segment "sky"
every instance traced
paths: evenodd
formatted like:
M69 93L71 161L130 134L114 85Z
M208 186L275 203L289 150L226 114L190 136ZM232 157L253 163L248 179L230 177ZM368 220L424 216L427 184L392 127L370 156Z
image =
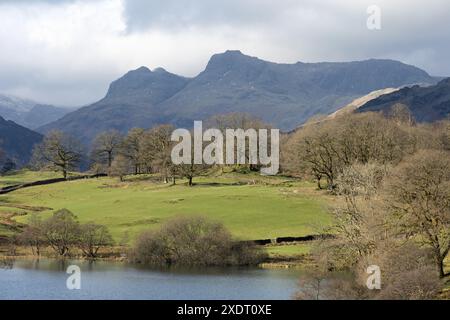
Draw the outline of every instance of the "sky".
M239 49L245 54L280 63L362 60L372 58L385 58L394 59L423 68L432 75L450 76L450 0L409 1L405 0L159 0L0 0L0 92L34 100L39 102L64 106L81 106L97 101L104 96L110 83L128 71L145 65L151 69L162 67L171 72L190 77L202 72L212 54ZM372 30L367 27L367 21L371 14L367 10L373 4L380 9L380 29Z

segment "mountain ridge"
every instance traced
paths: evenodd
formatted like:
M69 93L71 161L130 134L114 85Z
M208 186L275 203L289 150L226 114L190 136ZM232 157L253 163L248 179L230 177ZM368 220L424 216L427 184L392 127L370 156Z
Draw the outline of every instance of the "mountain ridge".
M381 96L368 102L359 108L356 112L365 112L369 111L382 112L386 114L389 112L391 107L395 104L402 104L407 106L417 122L431 122L445 118L450 115L450 78L446 78L435 85L425 87L419 86L406 87L392 93Z
M159 68L152 71L145 66L128 72L123 76L111 83L105 97L98 102L75 111L52 123L39 128L38 131L44 133L54 129L60 129L79 137L83 141L88 143L102 130L115 129L125 132L134 127L150 127L160 124L167 123L182 127L191 127L194 120L205 120L213 115L234 112L246 112L262 119L283 130L288 131L298 126L312 116L318 114L329 114L359 97L374 91L390 87L397 87L417 83L435 84L435 79L421 69L392 60L380 60L374 59L352 62L332 62L310 63L299 62L292 64L270 62L246 55L236 49L212 56L205 69L193 78L182 77Z

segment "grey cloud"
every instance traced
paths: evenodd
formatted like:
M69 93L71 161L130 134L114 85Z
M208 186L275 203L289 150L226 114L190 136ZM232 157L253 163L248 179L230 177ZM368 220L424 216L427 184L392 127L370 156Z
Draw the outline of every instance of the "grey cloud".
M119 76L113 72L98 72L89 75L85 74L73 75L69 77L64 77L64 73L60 74L61 78L59 80L52 77L47 77L43 71L39 69L22 68L19 66L11 66L10 68L6 67L2 67L2 74L0 77L0 93L7 93L21 97L26 98L42 103L48 103L63 106L79 106L96 101L102 98L105 94L110 81Z
M150 27L161 27L173 29L177 29L195 26L204 27L208 26L229 25L234 26L238 25L263 24L274 19L274 16L278 16L280 12L284 10L283 6L278 7L275 1L265 0L232 0L222 1L200 0L187 0L183 1L173 0L160 1L154 0L125 0L125 16L129 27L131 31L146 29ZM293 6L296 1L280 1L280 3L288 3Z
M23 31L18 38L15 34L14 25L9 25L12 34L1 41L5 44L0 52L0 91L23 93L30 97L50 102L65 103L70 105L86 103L101 97L105 93L108 83L130 68L146 65L152 68L162 66L173 72L188 75L200 72L210 55L228 49L239 49L246 53L276 62L315 61L343 61L376 58L388 58L395 59L421 67L433 75L450 76L450 66L447 62L450 55L450 2L446 0L410 1L404 0L188 0L122 0L122 19L126 26L126 32L120 34L106 28L105 39L102 34L103 28L95 34L88 31L72 37L74 42L70 44L72 50L54 49L51 43L41 48L29 41L27 31ZM59 7L68 3L113 3L118 0L36 0L0 0L0 6L38 5ZM375 3L380 6L382 13L382 30L370 31L366 29L367 7ZM62 71L61 66L77 59L77 67ZM15 59L15 52L20 52L21 59ZM93 51L80 57L79 52ZM100 27L103 22L101 15L98 20ZM16 26L22 27L19 19ZM36 59L32 52L41 58ZM0 20L0 37L2 25Z
M425 4L421 1L353 0L281 0L277 1L263 0L230 0L226 1L194 0L179 1L175 0L158 1L154 0L125 0L124 13L129 32L141 32L145 30L164 30L168 32L185 32L190 29L199 30L207 30L223 27L227 27L237 33L252 32L259 35L261 41L267 42L268 52L271 46L285 47L289 52L297 52L298 57L312 61L323 60L339 60L375 58L394 58L418 65L435 74L450 74L450 66L444 65L445 57L450 54L450 42L448 30L450 30L450 3L445 0L430 0ZM370 31L366 29L367 7L375 2L382 9L382 31Z
M63 5L67 3L74 2L77 0L0 0L0 5L5 4L15 4L13 5L21 4L25 4L29 5L31 4L35 5L42 4L59 5Z

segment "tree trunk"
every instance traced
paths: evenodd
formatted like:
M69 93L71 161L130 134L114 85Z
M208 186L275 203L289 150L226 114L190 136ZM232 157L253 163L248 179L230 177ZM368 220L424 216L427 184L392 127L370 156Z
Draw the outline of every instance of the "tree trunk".
M189 186L193 186L193 177L189 177Z
M327 177L327 182L328 186L327 186L329 191L333 191L335 188L334 179L330 177L328 179Z
M436 262L438 269L440 278L444 278L446 275L444 269L444 262L445 256L443 259L441 256L439 251L439 256L436 256Z
M112 152L108 152L108 168L111 168L112 164Z
M318 177L317 180L317 186L319 190L322 190L321 181L321 177Z
M444 262L441 260L439 263L439 274L440 278L444 278L446 276L444 270Z

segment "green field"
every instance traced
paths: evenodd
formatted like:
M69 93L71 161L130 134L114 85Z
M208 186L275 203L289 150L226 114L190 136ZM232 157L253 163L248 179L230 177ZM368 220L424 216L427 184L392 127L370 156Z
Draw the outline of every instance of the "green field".
M140 176L121 183L118 179L106 178L73 181L23 189L0 197L0 216L10 215L15 212L20 215L12 218L20 222L26 222L26 215L34 211L47 218L55 209L67 208L76 214L81 222L91 221L107 225L117 242L130 242L142 230L156 227L172 217L180 215L202 215L223 223L238 239L257 239L274 238L280 236L301 236L320 233L323 227L330 223L330 217L326 211L326 196L314 190L314 185L278 177L264 177L254 174L226 174L210 177L201 177L194 180L196 186L188 187L184 181L179 181L177 186L165 185L150 176ZM37 173L20 172L18 176L0 177L0 185L16 181L38 178ZM51 173L43 173L39 178L51 176Z

